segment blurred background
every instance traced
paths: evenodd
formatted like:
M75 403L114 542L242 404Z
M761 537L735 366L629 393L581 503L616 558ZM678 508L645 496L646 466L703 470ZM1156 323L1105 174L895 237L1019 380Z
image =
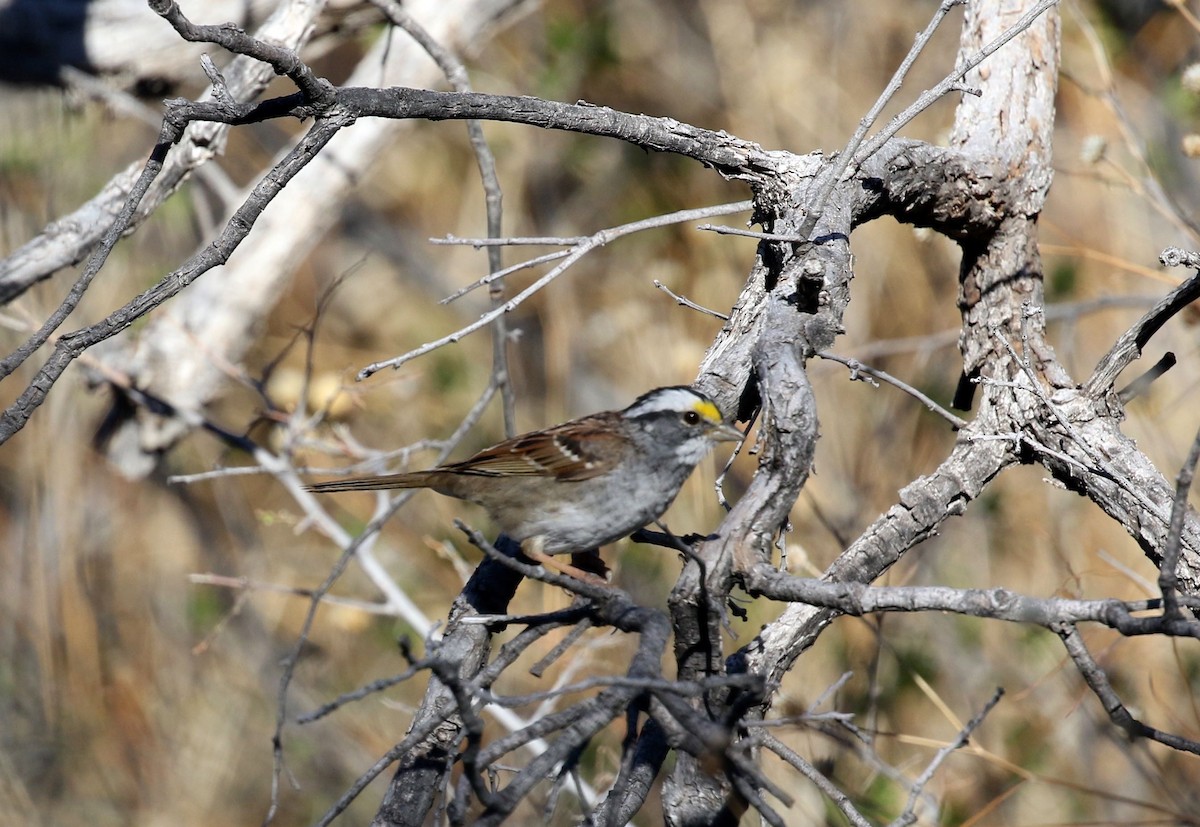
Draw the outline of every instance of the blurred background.
M266 473L172 482L169 478L253 463L203 432L187 437L148 478L125 479L92 444L112 399L76 365L0 458L0 822L25 825L258 824L267 810L280 661L295 643L309 601L286 590L317 587L339 554ZM346 463L363 446L388 452L451 433L488 383L492 349L486 331L358 384L360 368L454 331L488 308L483 290L447 306L437 301L487 272L486 256L470 248L430 245L429 237L486 235L481 185L462 122L417 123L380 155L338 211L336 226L306 258L208 415L226 429L279 448L282 414L302 401L330 410L294 459L323 469ZM945 824L1197 823L1198 759L1122 739L1065 658L1057 638L1038 629L956 617L897 615L836 621L782 688L779 715L803 712L847 671L850 679L819 708L852 713L884 761L912 778L1001 685L1008 693L966 749L949 760L931 784ZM466 56L475 88L666 116L791 152L836 151L848 138L935 9L933 0L811 2L691 0L548 1L525 6ZM1200 96L1188 68L1200 55L1200 34L1185 4L1071 2L1065 4L1054 184L1041 223L1052 342L1079 382L1123 330L1185 274L1156 266L1164 246L1194 248ZM654 281L703 306L727 313L751 267L755 241L695 230L695 222L627 237L596 251L512 315L511 363L518 431L625 404L649 387L690 382L720 320L677 305ZM1156 594L1155 570L1119 526L1034 468L1008 471L970 511L891 570L886 583L1008 588L1037 596L1142 598ZM205 79L192 59L151 88L132 87L149 119L75 84L59 89L36 82L0 88L0 256L9 254L153 147L164 95L198 95ZM573 237L664 212L748 199L747 189L689 161L595 138L485 123L504 190L505 234ZM796 573L818 573L917 476L935 468L955 439L945 422L899 391L849 381L844 367L812 364L823 426L815 473L794 509L786 563ZM957 377L957 248L944 239L884 220L856 231L854 297L838 352L891 372L948 405ZM278 824L311 822L404 733L425 684L423 676L286 733L287 773ZM404 668L396 640L414 632L405 620L365 610L380 594L354 565L333 590L350 603L322 608L290 693L293 714ZM422 492L388 524L376 555L433 621L443 616L479 555L452 526L454 516L486 529L480 511ZM193 180L117 249L65 330L91 324L174 269L210 238L211 190ZM1084 636L1130 708L1150 725L1199 738L1195 643L1132 639L1089 628ZM1172 479L1199 423L1196 315L1182 314L1151 342L1140 369L1172 350L1180 363L1130 406L1126 430ZM879 766L798 727L779 736L824 768L870 817L886 821L901 810L907 793ZM623 542L605 553L617 582L647 605L663 606L681 565L673 552ZM541 681L518 669L499 689L516 693L623 667L631 642L595 629ZM250 185L301 124L274 122L234 130L218 166L236 186ZM60 301L78 271L65 270L0 310L4 353L14 350ZM710 529L721 517L712 485L728 454L720 452L688 485L665 520L677 532ZM384 30L370 15L310 55L317 72L342 81ZM953 13L915 68L888 117L953 67L961 12ZM789 824L842 823L811 786L768 758L768 769L796 795ZM621 726L595 741L582 766L598 787L615 773ZM374 498L357 493L325 503L352 534L371 516ZM945 99L903 133L939 142L950 125L956 100ZM458 459L504 436L494 402L454 455ZM512 606L523 613L562 607L566 594L526 582ZM747 601L748 620L732 623L735 644L749 640L779 607ZM369 822L383 787L377 782L352 807L346 823ZM724 484L733 499L754 470L754 457L739 457ZM40 363L37 356L0 387L8 406ZM257 589L197 582L194 574L250 579ZM563 798L551 823L571 824L572 806ZM545 250L505 249L506 265ZM433 452L413 450L409 467L431 464ZM525 270L509 280L510 294L535 277ZM543 656L562 636L552 634L527 660ZM653 803L637 823L662 821ZM746 214L714 222L745 226Z

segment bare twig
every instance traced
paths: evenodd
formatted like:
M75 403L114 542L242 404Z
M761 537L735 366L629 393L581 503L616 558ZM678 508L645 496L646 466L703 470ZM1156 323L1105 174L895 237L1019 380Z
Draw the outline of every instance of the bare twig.
M430 717L419 725L413 727L402 740L389 750L355 780L323 815L317 823L320 827L327 827L358 798L366 787L390 766L405 755L409 754L434 732L453 711L447 708L439 715Z
M728 320L729 316L708 308L702 306L674 292L660 281L656 279L652 281L655 287L662 291L675 300L677 304L697 311L724 321Z
M187 125L176 143L176 149L163 160L163 169L133 215L127 219L122 216L122 204L126 203L137 186L143 167L141 163L130 165L112 177L91 200L45 227L40 234L0 261L0 302L12 299L33 284L50 276L59 269L87 259L116 224L124 222L126 231L146 220L163 201L176 191L190 173L209 168L206 163L222 151L228 127L223 124L194 122ZM290 0L280 4L258 30L257 37L284 46L298 47L312 34L314 21L324 5L320 0ZM250 58L239 55L224 71L230 94L238 100L254 99L276 75L270 66ZM224 184L224 176L216 169L206 178L226 200L230 191ZM162 118L155 116L155 125L159 126Z
M1175 9L1194 31L1200 32L1200 18L1190 11L1184 0L1168 0L1166 4Z
M315 595L313 589L260 581L245 577L234 577L209 573L194 573L187 576L189 581L196 584L221 587L245 593L259 592L281 594L310 599ZM386 603L377 603L334 595L324 594L318 598L323 603L355 609L370 614L395 616L399 614L397 607Z
M235 26L218 26L196 25L185 17L174 0L149 0L150 8L165 19L185 41L218 44L232 53L246 56L271 66L277 74L287 76L307 99L319 105L333 102L333 88L329 82L319 77L301 60L293 49L268 43L251 36Z
M479 249L495 246L574 246L589 240L589 236L543 236L533 237L511 236L492 238L470 238L458 237L451 234L446 236L430 238L429 242L436 245L453 246L471 246Z
M467 72L460 60L433 37L395 0L371 0L394 24L405 30L436 62L456 91L463 92L472 91ZM466 124L470 143L476 158L485 194L488 237L499 237L502 227L502 191L496 170L495 159L484 135L481 122L476 119L467 119ZM515 398L509 375L507 353L509 339L505 317L501 315L494 320L492 327L493 351L493 381L500 389L505 435L511 438L515 433ZM502 279L494 275L502 269L501 251L498 247L488 246L489 273L494 277L490 284L489 295L493 307L499 306L504 300L504 284Z
M1141 276L1145 278L1175 286L1179 281L1170 277L1157 268L1152 268L1080 243L1068 244L1040 243L1039 249L1043 256L1060 255L1070 259L1082 259L1095 261L1112 267L1119 271ZM1089 302L1102 300L1117 301L1134 298L1131 296L1098 296L1084 301ZM1144 303L1152 305L1160 298L1157 294Z
M213 243L204 247L176 271L99 322L60 337L54 351L22 394L0 417L0 445L23 427L69 365L84 351L128 328L138 319L178 293L209 270L226 260L245 238L266 206L282 189L350 120L340 116L319 119L307 134L259 184ZM28 343L0 364L0 379L9 374L41 345L73 309L126 227L142 195L161 167L163 152L179 132L180 120L169 115L164 121L162 138L146 167L138 186L127 201L120 218L105 236L105 241L90 259L84 274L56 313Z
M541 677L548 668L556 661L591 628L591 621L585 617L574 624L569 633L544 656L529 668L530 674L536 677Z
M104 235L100 245L89 257L84 270L60 305L28 341L0 362L0 381L8 376L49 339L75 309L128 226L142 198L161 170L168 150L182 135L182 124L167 117L163 120L158 140L147 162L113 224ZM29 399L19 408L14 407L5 412L0 429L0 444L21 427L32 411L42 400L31 394ZM49 374L46 378L47 388L58 378Z
M876 359L901 353L924 352L953 346L957 341L960 332L956 329L948 329L943 331L913 336L870 341L854 347L859 359ZM1061 302L1047 305L1044 309L1044 316L1047 321L1058 321L1069 322L1085 315L1113 308L1142 307L1155 304L1161 298L1156 295L1133 295L1129 296L1103 296L1072 302Z
M1168 351L1151 367L1120 390L1116 394L1119 401L1124 405L1148 391L1151 385L1176 365L1177 359L1174 353Z
M916 806L921 793L938 769L951 754L967 744L971 734L980 726L987 715L999 702L1004 694L1003 688L997 688L992 697L976 715L960 730L955 739L939 750L910 789L908 801L901 815L891 822L890 827L903 827L917 821Z
M855 827L872 827L871 823L858 810L848 796L810 763L781 741L768 733L757 733L754 739L772 751L814 784L847 819Z
M1011 40L1029 28L1037 18L1056 5L1059 0L1041 0L1011 26L974 54L961 61L953 72L932 88L923 93L916 101L892 119L887 126L868 141L854 155L854 167L858 166L877 151L905 125L947 93L955 90L968 92L959 85L966 74L996 52Z
M796 243L802 243L808 240L798 235L762 232L741 228L708 224L697 225L697 230L714 232L723 235L731 235L752 238L759 240Z
M308 641L319 608L324 597L341 577L360 548L369 547L375 540L381 527L403 503L404 499L398 498L393 503L383 503L362 532L347 545L320 585L314 590L300 631L290 651L284 660L277 691L275 731L272 738L273 750L273 766L271 802L264 820L264 825L272 822L279 806L279 782L284 769L283 732L287 722L289 689L303 650Z
M761 682L753 676L742 674L738 675L716 675L694 682L673 680L659 677L609 676L590 678L574 683L539 692L526 693L518 696L499 696L489 692L484 693L480 696L488 702L509 706L520 706L598 688L619 687L635 689L652 693L660 697L664 694L690 696L716 688L736 687L747 688L758 686Z
M1148 738L1178 750L1200 755L1200 743L1155 729L1134 718L1119 697L1109 681L1105 672L1092 657L1074 624L1063 624L1055 629L1084 680L1101 703L1110 720L1130 736Z
M368 365L359 372L358 378L362 380L385 368L395 368L448 344L453 343L491 323L496 318L515 309L522 303L558 277L589 252L616 239L635 232L706 217L744 211L750 208L750 201L677 212L658 216L599 231L574 246L564 261L506 302L484 314L477 320L448 335L422 345L399 356ZM487 278L480 280L477 284L487 283Z
M425 661L418 661L400 674L376 680L349 692L344 693L308 713L296 717L296 724L303 725L314 722L331 714L344 706L390 688L408 680L429 666Z
M481 278L461 288L445 298L441 303L449 303L472 291L512 272L563 258L572 255L575 249L594 242L597 235L576 237L507 237L491 239L446 237L431 239L433 243L442 244L467 245L475 247L549 245L562 246L572 248L542 255ZM743 201L710 207L685 210L641 220L600 231L613 234L598 243L597 247L627 234L694 220L698 217L730 214L751 209L753 202Z
M1159 505L1146 495L1145 491L1126 476L1120 473L1102 453L1081 434L1079 430L1067 417L1060 406L1050 397L1029 360L1018 355L1006 336L998 328L993 331L1013 360L1022 370L1028 379L1028 385L1012 383L1013 388L1033 393L1063 430L1095 465L1089 471L1099 473L1119 486L1137 501L1149 514L1153 514L1167 524L1170 518ZM1200 291L1200 274L1195 278L1196 289ZM1121 348L1119 343L1109 355ZM1093 374L1093 379L1101 371L1097 367L1097 374ZM1153 316L1152 312L1144 320ZM1131 335L1127 333L1121 339ZM995 384L994 380L986 380ZM1140 329L1138 324L1134 329Z
M865 152L859 157L856 152L882 111L899 90L910 68L930 41L938 27L950 9L966 0L943 0L923 32L917 36L912 47L872 107L862 119L851 137L834 162L823 171L814 191L805 221L801 225L797 234L806 240L811 233L833 190L853 159L856 168L876 150ZM891 130L891 135L896 134L903 123ZM915 110L909 119L916 116L921 110Z
M497 562L527 578L563 588L581 597L600 600L610 597L614 587L581 580L577 578L549 570L543 566L522 562L497 550L483 535L460 520L455 519L455 526L468 537L471 543Z
M161 116L133 95L119 89L91 74L71 66L64 66L60 71L59 76L67 88L82 95L101 101L115 114L127 116L155 129L161 127Z
M1197 463L1200 459L1200 431L1198 431L1190 450L1178 474L1166 541L1160 566L1159 583L1162 593L1164 619L1173 621L1181 619L1177 567L1181 550L1184 521L1189 507L1188 502Z
M448 304L482 286L495 280L525 269L530 269L565 257L570 254L570 250L562 250L535 257L496 271L457 290L440 300L438 304ZM437 238L430 241L439 241Z
M940 611L1013 622L1028 623L1049 628L1055 624L1093 622L1112 628L1126 635L1161 634L1200 638L1200 621L1173 622L1163 617L1138 617L1134 615L1161 606L1160 600L1125 602L1114 599L1085 600L1062 598L1039 598L1018 594L1004 588L982 589L959 589L939 586L919 587L889 587L797 577L760 566L754 573L753 591L773 599L831 608L853 616L883 612ZM1200 599L1180 595L1180 600L1190 606L1200 606Z
M1125 147L1133 158L1138 168L1134 173L1127 171L1105 158L1109 166L1116 170L1130 190L1145 199L1153 209L1187 235L1196 238L1200 232L1200 227L1180 206L1163 187L1160 180L1149 160L1145 139L1138 135L1136 122L1127 112L1118 95L1112 65L1103 39L1087 16L1081 12L1077 4L1068 4L1078 26L1087 41L1092 52L1100 82L1100 90L1096 91L1080 86L1101 99L1113 113ZM1072 77L1064 72L1064 77Z
M925 394L884 371L863 364L856 359L841 357L827 351L822 351L816 355L821 358L842 364L850 369L852 381L860 379L860 373L886 382L912 396L923 404L931 411L937 414L958 429L966 427L967 421L957 416L937 403Z
M1197 272L1165 296L1127 331L1098 363L1091 376L1083 386L1088 395L1098 399L1110 391L1118 376L1131 362L1140 357L1143 348L1153 336L1167 321L1200 296L1200 272ZM1165 266L1184 266L1200 270L1200 258L1197 254L1170 247L1161 254L1160 259Z

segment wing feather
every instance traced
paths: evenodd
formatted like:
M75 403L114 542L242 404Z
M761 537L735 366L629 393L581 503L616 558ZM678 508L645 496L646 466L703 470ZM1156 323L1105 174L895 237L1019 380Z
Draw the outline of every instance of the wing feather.
M435 470L486 476L544 476L566 481L580 481L595 477L608 471L620 460L626 448L623 437L613 429L621 424L619 414L606 412L589 416L541 431L514 437L485 450L466 460L441 467Z

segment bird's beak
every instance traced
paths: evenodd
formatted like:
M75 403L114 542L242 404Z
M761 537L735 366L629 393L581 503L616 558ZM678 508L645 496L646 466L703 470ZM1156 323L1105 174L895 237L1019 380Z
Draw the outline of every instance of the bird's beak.
M712 439L719 441L741 441L745 438L745 434L730 424L723 423L714 427L710 433Z

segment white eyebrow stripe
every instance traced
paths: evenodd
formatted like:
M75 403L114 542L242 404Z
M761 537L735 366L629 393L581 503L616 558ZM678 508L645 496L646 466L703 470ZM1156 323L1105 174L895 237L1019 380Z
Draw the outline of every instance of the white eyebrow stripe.
M665 412L681 412L692 409L699 403L707 401L694 391L682 388L673 388L658 393L647 399L644 399L629 409L628 414L635 416L652 413Z

